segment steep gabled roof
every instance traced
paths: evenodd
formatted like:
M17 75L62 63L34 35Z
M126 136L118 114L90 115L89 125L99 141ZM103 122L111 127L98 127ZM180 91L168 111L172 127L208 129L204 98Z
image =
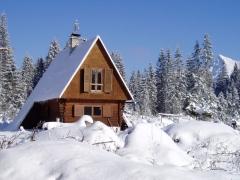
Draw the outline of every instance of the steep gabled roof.
M133 97L121 75L120 74L100 37L101 36L96 36L96 37L87 41L80 43L80 45L73 49L68 47L59 53L55 59L51 64L40 80L35 88L18 114L15 118L11 127L14 129L18 129L24 119L25 118L35 102L48 100L49 99L61 98L66 89L75 75L78 71L88 55L95 44L99 40L103 46L116 71L125 87L132 100Z

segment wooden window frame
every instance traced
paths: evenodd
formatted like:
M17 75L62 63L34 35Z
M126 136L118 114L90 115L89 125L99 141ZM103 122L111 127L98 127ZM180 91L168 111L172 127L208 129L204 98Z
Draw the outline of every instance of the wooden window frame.
M96 117L102 117L103 113L103 109L101 105L84 105L84 107L83 108L87 107L91 107L92 108L91 111L93 113L89 116ZM99 107L101 110L101 114L99 115L94 115L94 107ZM83 109L83 113L85 110ZM84 115L85 115L85 114L84 113Z
M103 69L101 68L92 68L91 71L91 78L90 87L90 91L93 93L102 93L103 91ZM96 71L101 73L101 83L99 83L97 82L98 78L98 76L95 77L95 83L92 82L93 78L93 72ZM92 86L96 87L94 88L96 89L92 89ZM100 91L99 89L98 91L98 87L101 87Z

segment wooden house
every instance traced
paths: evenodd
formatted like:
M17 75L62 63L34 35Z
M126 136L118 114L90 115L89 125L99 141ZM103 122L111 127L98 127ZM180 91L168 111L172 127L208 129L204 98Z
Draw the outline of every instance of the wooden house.
M83 40L79 34L72 33L69 42L69 47L67 47L58 54L42 77L37 85L16 117L14 123L16 129L22 126L28 129L35 127L40 121L51 122L49 121L74 122L79 119L82 115L91 115L95 121L101 121L107 125L120 127L124 125L123 114L123 110L125 102L134 99L110 56L103 42L99 36L89 40Z

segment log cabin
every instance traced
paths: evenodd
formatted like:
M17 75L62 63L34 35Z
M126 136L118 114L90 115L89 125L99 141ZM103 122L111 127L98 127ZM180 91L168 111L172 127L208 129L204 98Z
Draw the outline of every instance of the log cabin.
M100 121L109 126L124 127L125 123L123 117L123 110L125 102L133 100L133 97L124 80L107 50L99 35L89 40L84 40L78 33L72 33L69 40L69 45L58 54L46 71L14 120L15 130L21 126L27 129L35 128L39 122L45 122L58 121L66 123L76 122L82 115L90 115L96 121Z

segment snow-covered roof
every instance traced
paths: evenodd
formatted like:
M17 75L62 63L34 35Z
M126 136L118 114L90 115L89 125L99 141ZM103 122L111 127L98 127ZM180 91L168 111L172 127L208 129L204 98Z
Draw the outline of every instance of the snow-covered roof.
M18 114L15 118L12 125L13 129L18 129L21 124L35 102L49 100L47 99L61 98L71 81L80 68L83 63L93 47L96 43L99 40L103 46L109 57L120 78L128 92L131 98L133 99L133 97L121 75L112 59L107 50L100 37L101 36L96 36L95 38L82 42L77 47L73 49L69 47L66 48L58 54L54 61L51 63L46 72L45 72L35 88Z

